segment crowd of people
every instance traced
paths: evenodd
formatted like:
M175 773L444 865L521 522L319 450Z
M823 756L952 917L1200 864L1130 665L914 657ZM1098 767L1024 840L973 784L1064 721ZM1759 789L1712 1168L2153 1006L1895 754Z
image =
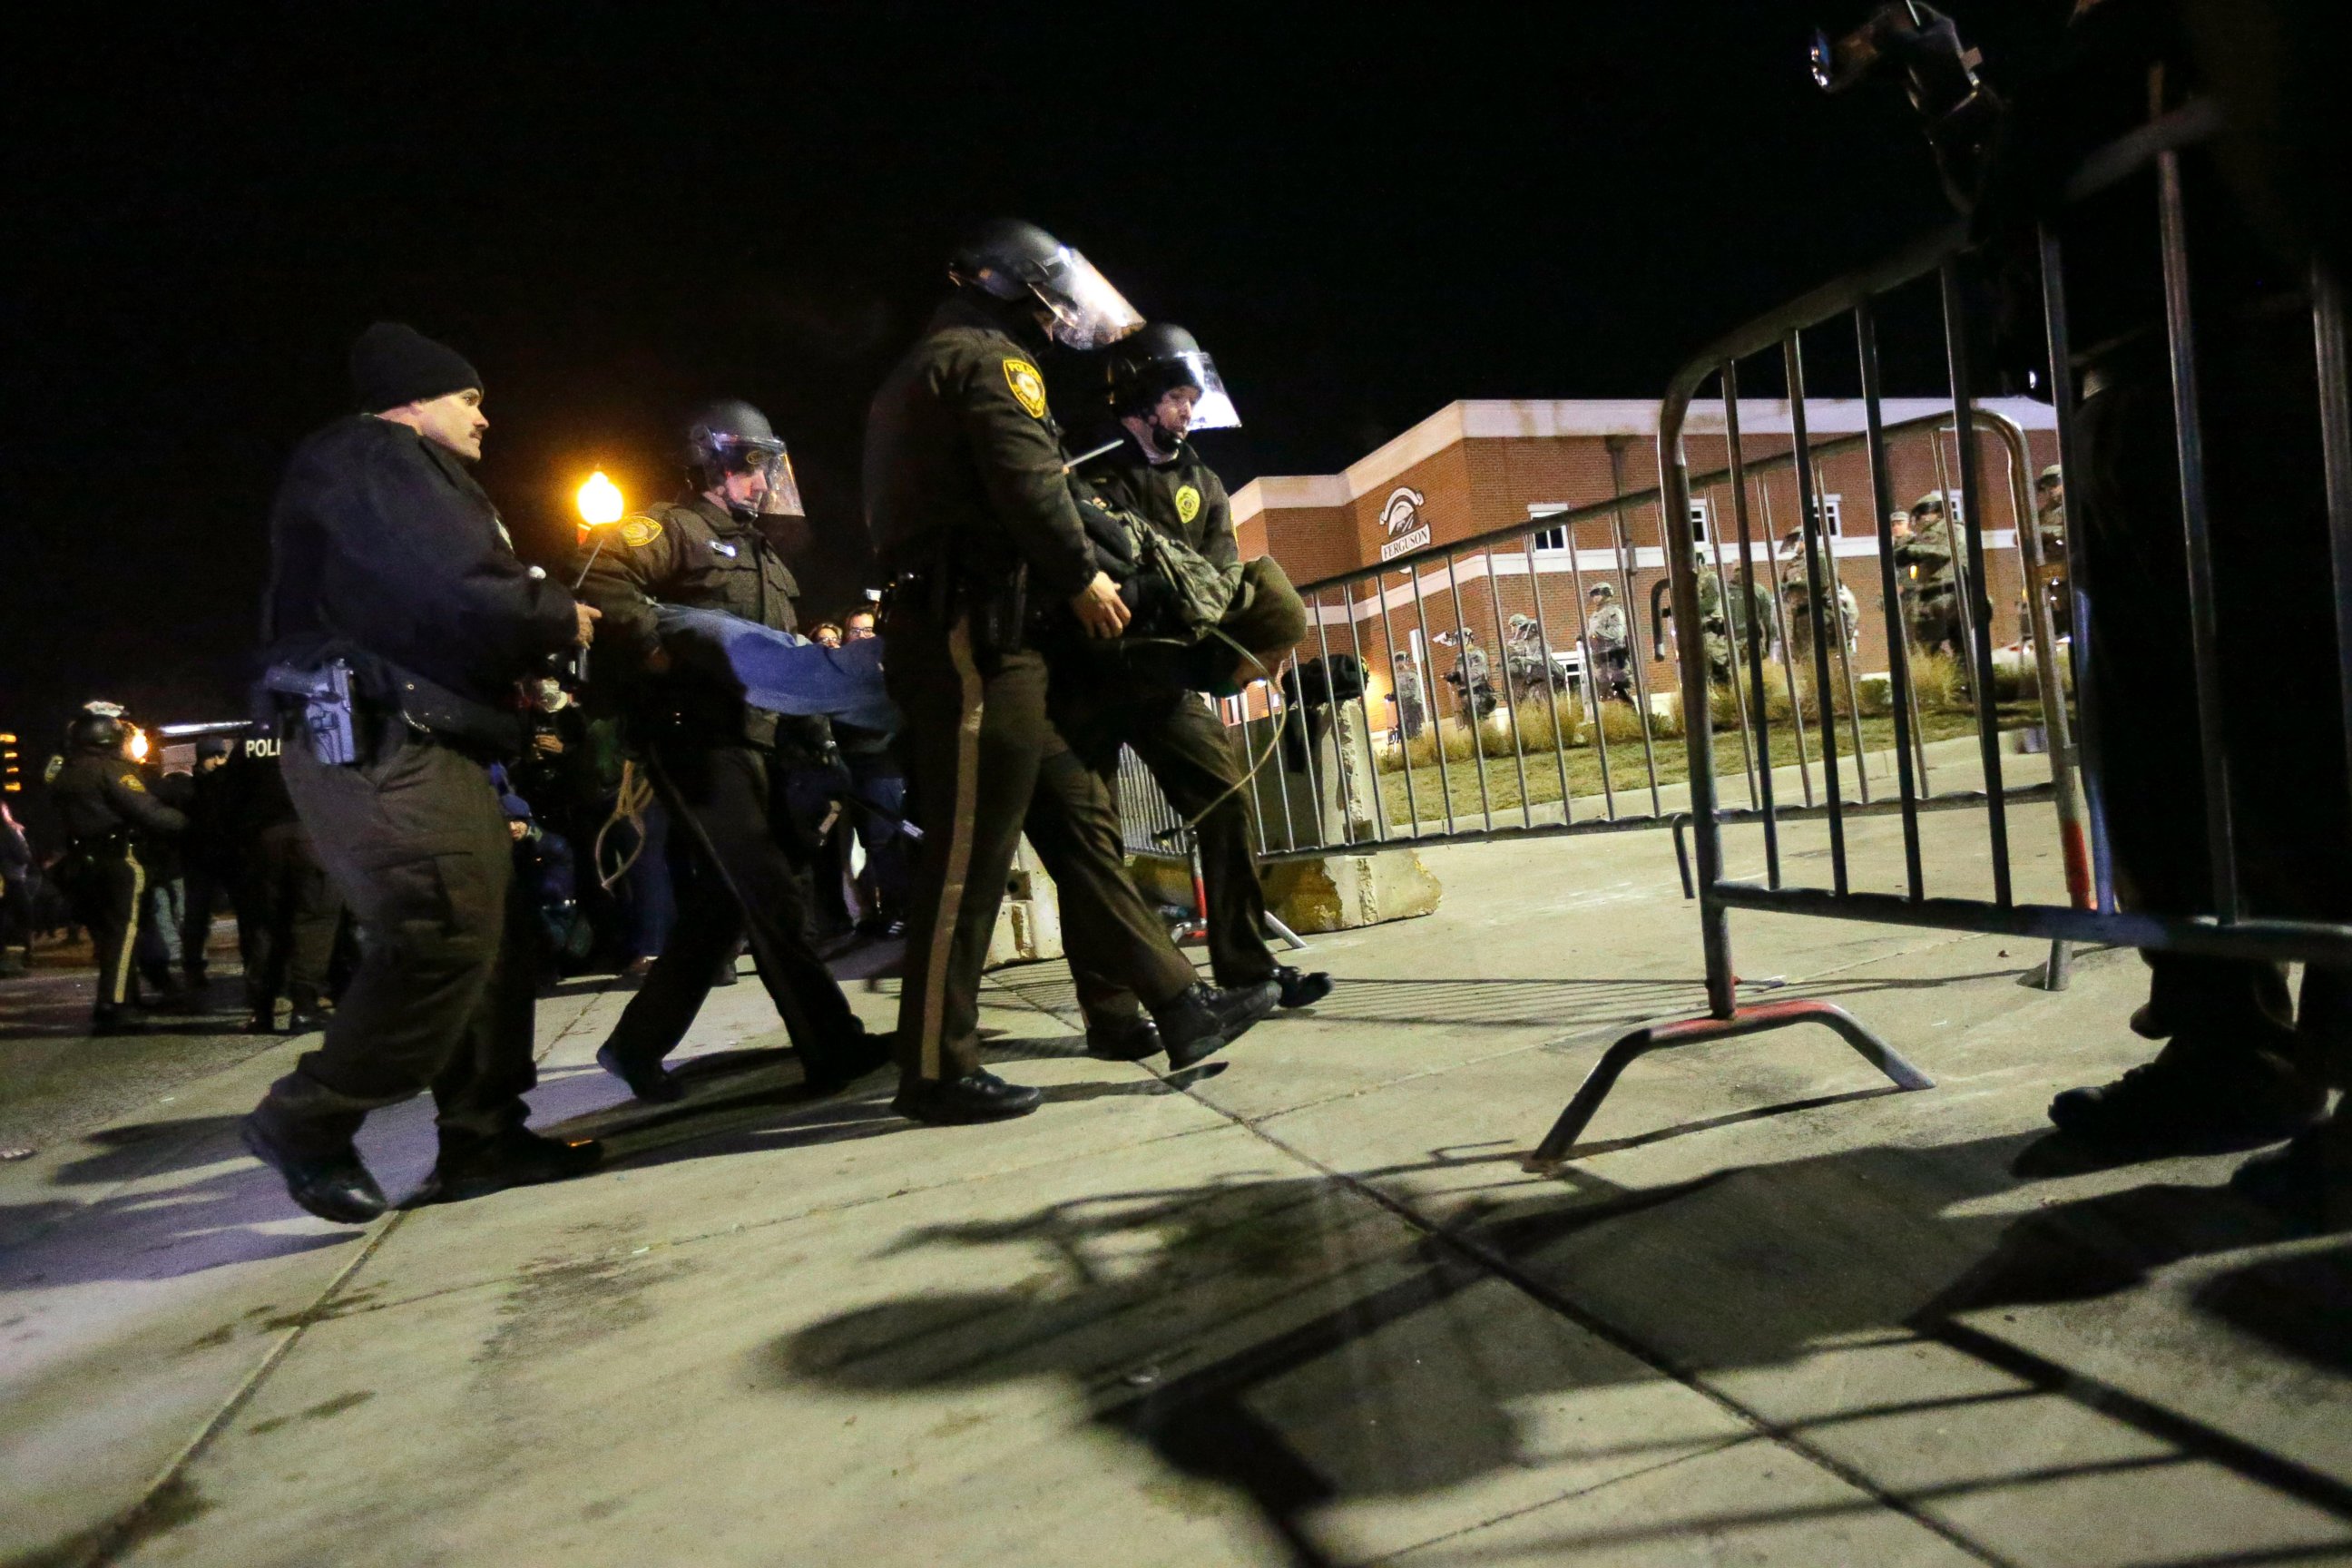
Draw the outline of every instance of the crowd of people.
M97 1028L124 1030L202 976L206 934L224 889L234 890L255 1027L323 1027L243 1124L244 1141L311 1214L357 1224L385 1207L352 1138L370 1110L431 1090L441 1153L417 1201L451 1200L593 1170L602 1150L529 1131L535 998L551 979L586 965L632 973L638 983L596 1058L637 1100L675 1101L684 1089L668 1067L712 984L731 983L747 950L815 1096L897 1064L896 1111L935 1125L990 1121L1034 1110L1044 1096L991 1074L980 1060L979 977L1024 834L1052 877L1092 1056L1192 1068L1277 1009L1312 1006L1332 982L1276 962L1246 822L1244 762L1209 700L1264 674L1303 634L1304 606L1271 560L1240 560L1224 488L1190 437L1239 421L1211 358L1181 327L1144 323L1086 258L1032 225L1005 220L973 232L950 258L950 295L872 405L865 498L883 587L811 626L778 522L803 514L786 445L758 407L720 398L682 422L680 495L589 530L560 569L524 563L471 471L488 426L482 374L457 351L399 323L371 326L350 353L357 410L297 448L275 503L255 727L202 740L193 773L162 775L132 756L140 735L119 707L93 702L76 718L50 789L71 843L58 878L97 951ZM1115 781L1130 750L1187 822L1201 859L1210 975L1204 979L1126 871ZM826 965L827 942L851 934L905 942L897 1028L868 1030ZM1055 344L1100 378L1063 403L1083 427L1066 437L1037 362Z

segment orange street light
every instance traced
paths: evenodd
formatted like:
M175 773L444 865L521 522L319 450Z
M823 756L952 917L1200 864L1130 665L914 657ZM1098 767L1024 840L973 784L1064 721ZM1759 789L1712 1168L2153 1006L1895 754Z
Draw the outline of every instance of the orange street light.
M618 521L624 514L625 503L621 489L599 468L582 485L577 493L577 505L582 520L591 527Z

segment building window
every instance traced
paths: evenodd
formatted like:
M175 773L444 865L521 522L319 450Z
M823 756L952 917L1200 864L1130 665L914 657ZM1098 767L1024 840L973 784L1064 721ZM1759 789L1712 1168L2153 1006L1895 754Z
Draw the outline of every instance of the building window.
M1569 548L1568 531L1565 525L1556 525L1551 527L1538 529L1532 535L1532 544L1535 549L1544 551L1564 551Z
M1821 515L1822 531L1825 537L1834 537L1843 535L1842 494L1825 494L1815 497L1816 509Z
M1691 538L1694 542L1704 544L1709 542L1711 536L1712 512L1711 500L1707 498L1696 498L1690 503L1689 516Z

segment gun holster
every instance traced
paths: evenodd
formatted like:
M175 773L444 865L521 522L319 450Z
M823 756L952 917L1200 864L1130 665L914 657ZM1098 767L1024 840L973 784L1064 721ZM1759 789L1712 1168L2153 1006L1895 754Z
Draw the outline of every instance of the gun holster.
M353 765L359 762L349 663L339 658L310 669L290 664L272 664L264 674L263 687L276 697L280 716L298 718L305 739L318 761L328 766Z

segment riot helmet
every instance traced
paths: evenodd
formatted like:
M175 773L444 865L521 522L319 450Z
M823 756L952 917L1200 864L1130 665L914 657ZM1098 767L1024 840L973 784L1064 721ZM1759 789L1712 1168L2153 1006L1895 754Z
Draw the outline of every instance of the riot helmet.
M740 521L751 521L761 516L801 516L805 514L785 444L762 412L740 399L722 398L698 410L688 422L683 455L690 478L698 491L727 490L729 475L758 474L762 481L754 497L738 501L730 491L728 510Z
M1154 447L1162 456L1173 456L1176 447L1191 431L1238 427L1241 422L1211 356L1202 351L1193 334L1173 323L1154 322L1121 341L1109 355L1106 365L1109 404L1115 416L1146 421ZM1168 393L1188 386L1197 394L1183 429L1164 426L1157 411Z
M107 700L86 701L67 728L67 743L69 751L86 754L110 755L118 752L131 731L121 705Z
M1930 512L1942 513L1946 511L1946 505L1942 492L1927 492L1916 500L1910 510L1911 521L1916 527L1924 515Z
M995 219L970 232L950 255L949 274L959 287L976 289L999 301L1033 307L1043 332L1066 347L1082 351L1102 347L1128 336L1144 324L1134 308L1084 256L1034 224L1016 219Z

